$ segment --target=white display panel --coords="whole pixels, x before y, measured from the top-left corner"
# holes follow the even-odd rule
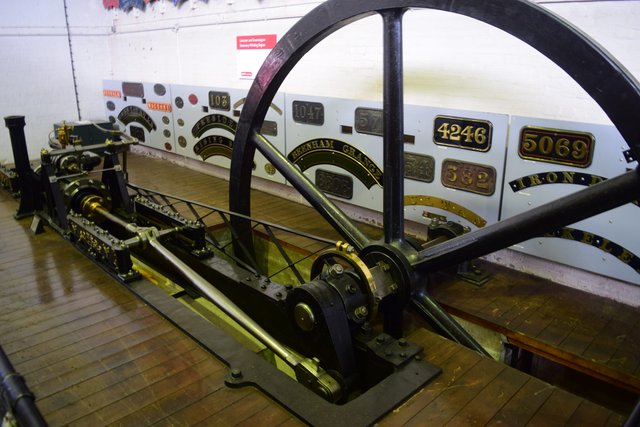
[[[500,208],[500,192],[504,167],[508,120],[506,115],[489,114],[406,105],[405,110],[405,135],[403,144],[405,152],[405,196],[411,196],[411,202],[405,206],[405,218],[421,223],[426,223],[423,214],[443,220],[458,222],[473,229],[498,220]],[[395,171],[383,171],[382,104],[374,102],[287,94],[287,156],[303,170],[306,175],[331,197],[380,212],[383,208],[382,174]],[[448,145],[434,143],[434,132],[447,137]],[[328,178],[329,185],[316,180],[325,179],[324,170],[334,174]],[[350,189],[338,190],[349,185]],[[483,175],[485,170],[490,172],[487,176]]]
[[[105,110],[110,121],[118,124],[124,132],[139,139],[142,145],[165,151],[176,152],[174,141],[174,127],[171,100],[171,89],[169,85],[158,83],[130,82],[111,80],[104,80],[103,85],[103,92],[105,103]]]
[[[247,91],[236,89],[181,85],[172,85],[173,107],[176,133],[175,140],[178,154],[226,168],[230,168],[233,143],[240,113]],[[285,150],[284,95],[277,95],[265,119],[266,126],[262,128],[266,137],[281,151]],[[260,153],[256,153],[254,175],[284,184],[284,177],[272,167]]]
[[[405,196],[419,196],[428,201],[427,206],[405,203],[405,218],[419,222],[425,222],[425,216],[459,223],[473,230],[495,222],[499,219],[501,193],[508,128],[508,116],[488,113],[409,105],[405,107],[405,133],[415,135],[415,144],[405,144]],[[409,178],[411,166],[410,153],[420,154],[433,158],[434,169],[432,182],[423,182]]]
[[[505,177],[502,217],[507,218],[580,190],[602,179],[611,178],[637,167],[637,162],[629,159],[629,147],[614,127],[610,126],[519,117],[512,117]],[[629,282],[640,284],[640,268],[638,257],[640,253],[640,223],[636,220],[640,214],[640,207],[635,204],[628,204],[569,226],[571,230],[558,231],[559,237],[540,237],[512,246],[516,250]]]
[[[321,97],[297,95],[286,93],[286,115],[287,153],[288,158],[302,169],[307,177],[327,193],[329,197],[378,211],[382,211],[382,158],[383,154],[382,137],[356,132],[354,118],[356,108],[361,107],[377,109],[381,108],[379,103]]]

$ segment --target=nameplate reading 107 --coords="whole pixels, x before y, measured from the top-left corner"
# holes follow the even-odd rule
[[[225,92],[213,91],[209,91],[208,95],[210,108],[217,110],[230,111],[230,98],[229,93]]]
[[[436,144],[470,150],[485,152],[489,150],[491,146],[492,136],[492,123],[488,121],[474,119],[444,116],[435,116],[434,123],[433,139]]]
[[[324,124],[324,108],[323,103],[306,101],[293,101],[292,108],[293,120],[298,123],[320,126]]]
[[[593,151],[595,143],[595,138],[589,133],[527,126],[522,128],[520,135],[518,150],[519,156],[524,159],[533,160],[557,164],[573,166],[583,168],[590,166],[592,159]]]

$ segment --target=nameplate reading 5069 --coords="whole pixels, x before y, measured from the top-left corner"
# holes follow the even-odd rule
[[[526,159],[585,168],[591,165],[595,138],[589,133],[527,126],[522,128],[519,142],[518,153],[521,158]]]
[[[448,146],[470,150],[485,152],[489,150],[491,146],[492,134],[492,123],[488,121],[474,119],[444,116],[436,116],[434,120],[433,141],[439,145]]]

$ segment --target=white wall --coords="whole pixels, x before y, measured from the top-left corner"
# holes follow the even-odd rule
[[[601,123],[609,122],[597,105],[587,97],[584,91],[552,63],[525,44],[502,32],[472,19],[438,11],[411,11],[405,17],[405,102],[418,104]],[[248,82],[236,79],[235,36],[240,34],[283,33],[318,1],[258,0],[229,1],[186,2],[178,9],[168,2],[156,2],[144,12],[108,12],[113,20],[115,32],[111,37],[112,72],[108,78],[238,87],[248,87]],[[312,50],[293,71],[283,86],[285,91],[350,98],[381,99],[381,26],[379,17],[371,17],[338,31]],[[640,73],[640,1],[619,1],[596,2],[545,2],[544,6],[559,14],[590,35],[611,52],[637,77]]]
[[[30,0],[18,2],[0,1],[0,116],[17,115],[25,115],[27,123],[26,131],[30,157],[37,158],[41,147],[45,144],[48,132],[52,129],[52,123],[65,116],[77,120],[77,113],[73,85],[63,3],[62,1]],[[0,126],[0,161],[13,161],[7,130],[2,119]]]
[[[76,104],[64,13],[64,0],[27,0],[0,3],[0,62],[2,71],[0,109],[1,115],[24,114],[27,118],[27,135],[31,157],[36,158],[54,121],[104,118],[101,83],[106,78],[245,88],[251,83],[236,77],[235,36],[241,34],[277,33],[281,36],[302,16],[321,2],[306,0],[264,0],[186,1],[177,9],[171,1],[160,0],[149,5],[145,11],[105,11],[99,1],[67,0],[79,109]],[[416,104],[600,123],[609,123],[600,108],[570,79],[553,64],[521,42],[484,24],[449,13],[433,11],[410,11],[405,18],[405,102]],[[381,34],[379,18],[371,17],[338,31],[312,50],[293,71],[283,86],[285,91],[348,98],[381,99]],[[617,0],[597,2],[545,2],[544,6],[559,14],[593,37],[613,54],[638,78],[640,71],[640,1]],[[0,162],[11,158],[6,132],[0,132]]]

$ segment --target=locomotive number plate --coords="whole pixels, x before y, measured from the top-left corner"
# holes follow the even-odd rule
[[[435,160],[432,156],[406,152],[404,153],[405,171],[405,178],[429,183],[434,180]]]
[[[208,95],[209,103],[210,108],[217,110],[230,111],[230,97],[229,93],[225,92],[213,91],[209,91]]]
[[[526,126],[521,129],[518,149],[518,153],[521,158],[526,159],[585,168],[591,165],[595,139],[592,134],[584,132],[570,131]]]
[[[315,182],[320,191],[346,199],[352,199],[353,195],[353,179],[349,176],[318,169],[315,175]]]
[[[323,103],[306,101],[293,101],[292,106],[293,119],[296,123],[315,125],[320,126],[324,124],[324,108]]]
[[[492,136],[492,123],[484,120],[445,116],[436,116],[434,120],[433,140],[436,144],[470,150],[485,152],[489,150],[491,146]]]
[[[355,130],[360,133],[381,136],[383,136],[383,110],[377,109],[358,107],[355,111]]]
[[[491,196],[495,191],[496,183],[496,170],[491,166],[459,161],[460,160],[445,159],[442,164],[441,181],[443,186],[487,196]]]

